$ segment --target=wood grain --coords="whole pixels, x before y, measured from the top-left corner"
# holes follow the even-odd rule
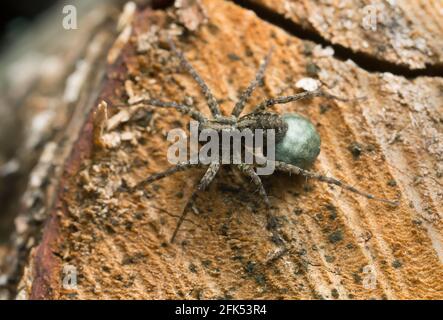
[[[237,100],[238,93],[253,77],[260,61],[272,46],[275,50],[263,86],[254,93],[249,109],[264,98],[296,92],[295,82],[307,76],[319,79],[331,93],[345,97],[368,97],[365,101],[349,103],[329,101],[321,98],[275,107],[276,113],[297,112],[311,119],[320,133],[323,148],[313,169],[334,176],[381,197],[400,200],[400,205],[395,208],[313,181],[277,174],[263,179],[281,226],[281,231],[290,246],[288,253],[269,266],[265,263],[279,248],[271,240],[265,226],[265,216],[259,196],[249,182],[228,168],[223,168],[208,190],[198,196],[196,207],[199,213],[189,215],[177,237],[177,245],[168,243],[182,209],[203,172],[197,169],[178,174],[137,192],[131,192],[129,187],[151,174],[168,168],[166,133],[173,128],[186,127],[189,119],[171,110],[152,110],[135,121],[122,123],[110,132],[115,137],[128,137],[113,147],[94,146],[91,130],[92,113],[73,151],[74,155],[89,145],[93,151],[67,164],[57,205],[48,211],[51,219],[56,219],[56,237],[51,238],[53,226],[44,229],[44,240],[31,256],[28,295],[34,298],[79,299],[115,298],[120,299],[211,299],[220,298],[255,299],[443,299],[443,194],[442,190],[443,162],[443,78],[420,76],[412,79],[386,72],[368,72],[349,60],[337,59],[332,51],[296,37],[232,2],[217,0],[207,0],[202,3],[209,20],[195,31],[177,38],[177,44],[220,100],[223,112],[229,112]],[[179,68],[178,62],[162,44],[141,52],[136,49],[149,30],[172,30],[167,15],[174,17],[171,9],[155,11],[145,8],[136,11],[132,24],[132,36],[121,48],[118,59],[108,67],[99,101],[106,100],[110,117],[129,108],[121,105],[132,95],[145,95],[166,100],[181,101],[191,96],[201,111],[210,114],[193,80]],[[436,35],[427,44],[435,54],[429,56],[411,48],[403,53],[388,50],[382,55],[368,49],[367,54],[415,68],[441,63]],[[354,50],[360,50],[361,38],[365,32],[357,27],[344,32],[333,28],[323,36]],[[430,32],[441,33],[438,19],[429,14],[430,5],[416,0],[411,25],[419,15],[430,15],[427,26]],[[76,266],[79,277],[78,289],[66,290],[60,286],[65,265]],[[302,16],[309,20],[300,22],[318,27],[310,14],[295,10],[291,18]],[[49,253],[56,264],[39,265],[42,252]],[[46,269],[43,290],[36,267]],[[270,7],[278,12],[283,3]],[[303,1],[307,10],[314,2]],[[325,7],[317,7],[316,12],[326,12]]]

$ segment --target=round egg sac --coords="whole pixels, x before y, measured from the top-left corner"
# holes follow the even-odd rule
[[[296,113],[287,113],[282,116],[284,120],[288,125],[288,129],[283,139],[277,143],[275,151],[275,160],[283,162],[297,166],[304,169],[308,169],[313,164],[320,152],[321,139],[315,127],[310,120]]]

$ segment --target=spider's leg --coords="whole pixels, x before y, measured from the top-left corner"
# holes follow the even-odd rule
[[[332,177],[328,177],[320,174],[303,169],[293,165],[288,164],[283,162],[275,161],[275,168],[280,171],[286,172],[292,174],[299,174],[304,176],[308,178],[314,179],[331,184],[336,185],[342,188],[352,192],[356,193],[369,199],[387,203],[394,206],[398,206],[398,201],[394,201],[376,197],[374,195],[361,191],[350,185],[345,183],[338,179]]]
[[[267,99],[263,101],[258,105],[255,108],[252,112],[253,113],[263,112],[268,108],[274,105],[279,104],[284,104],[304,99],[315,97],[323,97],[328,99],[341,101],[346,102],[354,100],[360,100],[365,98],[348,99],[342,98],[325,92],[319,89],[314,91],[307,91],[293,95],[286,96],[282,96],[274,98]]]
[[[246,165],[238,165],[239,170],[244,174],[250,178],[251,178],[252,182],[257,186],[260,194],[261,195],[268,210],[271,208],[271,205],[268,197],[261,180],[260,178],[254,170],[253,168]]]
[[[211,164],[206,172],[200,181],[198,187],[194,190],[185,207],[183,210],[173,234],[170,240],[171,243],[173,243],[178,232],[180,227],[182,224],[191,206],[195,199],[198,192],[205,190],[212,181],[216,175],[220,167],[220,164],[216,163]]]
[[[271,205],[268,197],[262,182],[259,176],[252,167],[244,165],[239,165],[238,167],[245,175],[249,177],[252,181],[258,188],[260,194],[264,200],[267,208],[266,213],[267,211],[267,227],[272,233],[274,239],[281,244],[285,243],[282,237],[276,232],[277,226],[277,220],[273,214],[272,216],[271,209]]]
[[[150,176],[146,179],[139,183],[138,185],[146,185],[169,176],[177,172],[185,171],[186,170],[193,167],[199,167],[203,166],[203,165],[199,163],[197,164],[193,164],[188,161],[186,162],[180,163],[175,166],[168,169],[162,172],[157,173]]]
[[[146,99],[148,100],[143,100],[133,104],[138,104],[142,103],[148,105],[156,107],[165,108],[173,108],[177,110],[183,114],[187,114],[195,120],[201,122],[199,123],[205,122],[208,120],[202,113],[189,106],[181,104],[174,102],[168,102],[162,101],[155,99]]]
[[[260,65],[260,66],[254,80],[252,81],[246,89],[241,95],[239,100],[236,104],[232,112],[232,116],[238,117],[242,112],[246,104],[252,93],[255,89],[262,81],[264,77],[266,69],[269,63],[272,54],[273,48],[271,48],[268,53],[267,55]]]
[[[220,116],[221,114],[219,106],[217,101],[210,90],[207,85],[201,77],[188,61],[180,50],[178,50],[174,43],[171,39],[167,39],[172,50],[180,60],[181,64],[197,83],[199,86],[207,101],[209,109],[214,117]]]

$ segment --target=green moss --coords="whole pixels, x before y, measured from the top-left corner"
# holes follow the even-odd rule
[[[281,161],[290,164],[306,169],[312,166],[320,151],[320,146],[321,142],[320,137],[314,125],[307,119],[295,113],[284,114],[283,117],[284,121],[288,124],[288,130],[284,138],[276,146],[276,150],[275,157],[277,161]]]

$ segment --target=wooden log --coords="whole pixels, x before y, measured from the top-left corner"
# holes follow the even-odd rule
[[[364,70],[357,62],[336,57],[334,48],[300,38],[233,2],[218,0],[206,0],[187,8],[172,7],[160,10],[140,6],[121,28],[120,34],[107,54],[104,80],[96,96],[84,102],[93,108],[81,122],[83,128],[63,166],[63,174],[58,178],[54,201],[47,203],[44,232],[29,256],[19,288],[19,297],[38,299],[199,299],[222,298],[251,299],[443,299],[443,241],[442,206],[443,147],[442,142],[443,80],[441,76],[414,76]],[[399,199],[400,205],[395,208],[316,181],[276,174],[263,179],[283,236],[289,247],[289,251],[271,263],[267,263],[280,249],[266,229],[265,213],[260,196],[250,181],[224,167],[206,192],[199,193],[194,212],[187,217],[174,244],[168,243],[184,206],[203,173],[199,168],[183,172],[135,192],[131,188],[150,175],[168,168],[166,135],[172,128],[187,127],[189,119],[172,110],[129,107],[129,102],[148,97],[172,101],[192,100],[200,111],[209,116],[209,110],[194,81],[184,72],[164,41],[165,33],[170,35],[218,98],[224,113],[230,112],[239,95],[253,77],[261,60],[272,46],[274,53],[263,84],[253,95],[247,111],[264,98],[296,93],[301,79],[310,78],[320,81],[329,92],[342,97],[366,97],[365,101],[339,102],[319,98],[273,107],[279,113],[297,112],[311,119],[319,131],[322,141],[321,153],[313,169],[339,178],[350,184],[384,198]],[[411,69],[441,62],[414,52],[414,59],[400,62]],[[358,27],[343,33],[334,29],[330,34],[340,34],[340,39],[359,38]],[[62,284],[75,272],[78,283],[70,287]],[[390,55],[379,56],[367,50],[378,59],[396,63]],[[279,7],[264,3],[279,15]],[[354,49],[348,42],[341,40],[342,45]]]
[[[377,68],[376,64],[409,74],[429,73],[442,75],[443,55],[442,3],[438,1],[428,1],[424,0],[375,2],[367,0],[359,1],[343,1],[339,3],[332,1],[238,0],[241,5],[254,8],[258,12],[265,15],[272,16],[281,23],[285,24],[285,19],[293,22],[292,28],[297,30],[302,34],[306,32],[320,42],[328,42],[338,46],[343,54],[356,54],[361,60],[368,59],[365,66]]]

